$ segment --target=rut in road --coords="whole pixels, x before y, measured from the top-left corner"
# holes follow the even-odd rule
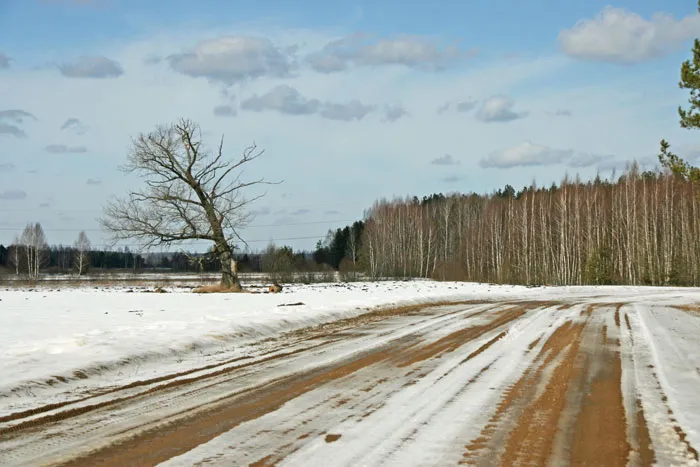
[[[689,464],[698,461],[692,435],[671,412],[659,371],[647,363],[648,336],[640,331],[650,317],[623,303],[522,302],[474,303],[411,310],[326,332],[294,337],[295,349],[235,368],[131,397],[61,419],[37,418],[34,424],[18,424],[0,437],[0,462],[9,464],[94,465],[307,465],[329,462],[333,465],[465,465],[562,464],[614,465]]]

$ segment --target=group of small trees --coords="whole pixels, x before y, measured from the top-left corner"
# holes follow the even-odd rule
[[[7,263],[13,270],[16,275],[25,274],[30,278],[37,279],[41,271],[49,265],[50,255],[50,249],[46,235],[39,222],[27,224],[20,236],[16,236],[13,242],[7,249]],[[73,247],[64,249],[65,255],[77,274],[82,275],[88,270],[90,259],[90,252],[91,246],[90,241],[85,232],[81,231]]]

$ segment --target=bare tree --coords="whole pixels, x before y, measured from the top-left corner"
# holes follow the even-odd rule
[[[86,231],[81,231],[75,244],[76,253],[75,258],[75,266],[77,270],[79,276],[86,271],[89,263],[89,253],[91,246],[90,241],[85,232]]]
[[[159,127],[147,134],[141,134],[134,138],[123,171],[143,176],[146,186],[142,190],[129,193],[128,198],[112,200],[106,207],[101,223],[115,242],[125,239],[136,239],[146,247],[167,246],[189,240],[206,240],[214,243],[214,253],[220,261],[223,286],[237,291],[241,288],[233,255],[233,241],[244,242],[238,232],[250,222],[251,216],[246,207],[265,194],[246,199],[242,192],[253,185],[272,184],[261,178],[250,181],[241,181],[242,166],[260,157],[264,153],[254,144],[246,148],[238,161],[227,161],[223,152],[223,136],[216,152],[211,152],[202,147],[201,128],[191,120],[183,119],[174,124]]]
[[[20,270],[20,265],[22,258],[22,254],[21,250],[22,248],[19,237],[15,236],[13,243],[9,248],[9,258],[10,262],[15,268],[15,274],[19,276]]]
[[[18,242],[24,247],[27,264],[27,271],[29,276],[34,279],[38,278],[40,269],[46,264],[48,257],[48,245],[46,237],[42,227],[40,223],[31,224],[30,222],[25,228]]]

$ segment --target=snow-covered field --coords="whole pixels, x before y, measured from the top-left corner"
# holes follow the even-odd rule
[[[0,289],[0,463],[26,465],[85,449],[86,438],[107,447],[117,433],[141,433],[147,438],[157,420],[169,427],[158,438],[180,448],[167,457],[169,465],[190,465],[201,462],[232,466],[262,460],[299,465],[435,465],[437,458],[451,465],[463,459],[495,465],[546,452],[550,463],[575,458],[596,464],[595,458],[581,457],[574,439],[598,446],[591,451],[611,460],[618,453],[643,466],[653,458],[659,465],[697,465],[700,437],[700,289],[632,287],[528,287],[423,281],[369,283],[290,285],[280,294],[192,294],[188,288],[170,288],[166,294],[146,293],[144,288]],[[374,324],[361,319],[401,305],[463,303],[392,316]],[[201,440],[188,428],[184,438],[178,437],[176,421],[205,409],[215,411],[186,423],[201,427]],[[17,435],[3,445],[2,432],[38,422],[49,424],[37,434]],[[358,320],[335,330],[325,327],[345,317]],[[128,461],[108,449],[116,465]],[[254,403],[245,399],[255,387]]]
[[[76,396],[66,390],[66,381],[84,391],[107,385],[120,385],[173,372],[179,372],[237,356],[247,355],[251,346],[266,338],[272,338],[283,332],[355,316],[377,308],[445,300],[461,300],[482,297],[505,298],[538,295],[532,290],[520,287],[494,287],[483,284],[446,283],[427,281],[340,284],[286,285],[281,294],[193,294],[190,288],[166,288],[167,294],[149,293],[154,287],[96,287],[53,289],[0,289],[0,360],[3,364],[0,379],[0,416],[30,404]]]

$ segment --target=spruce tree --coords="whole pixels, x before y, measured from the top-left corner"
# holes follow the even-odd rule
[[[680,124],[682,128],[691,129],[700,129],[700,39],[695,38],[694,45],[692,51],[693,57],[682,64],[681,69],[681,79],[679,83],[679,88],[690,90],[689,102],[690,106],[687,110],[679,106]],[[700,168],[694,167],[680,157],[670,151],[670,144],[663,139],[661,142],[661,151],[658,157],[661,164],[665,167],[669,169],[674,173],[691,180],[700,183]],[[698,2],[698,9],[700,12],[700,0]]]

